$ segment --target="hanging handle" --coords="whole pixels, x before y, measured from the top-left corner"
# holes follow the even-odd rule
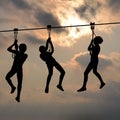
[[[95,22],[90,22],[90,27],[92,31],[92,41],[94,37],[94,34],[96,37],[95,31],[94,33],[95,26]]]
[[[15,43],[14,41],[15,47],[16,51],[18,49],[17,40],[18,42],[17,38],[18,32],[18,28],[14,28],[14,35]]]
[[[14,39],[17,40],[18,30],[18,28],[14,28]]]
[[[90,22],[91,31],[92,30],[96,29],[95,28],[95,22]]]
[[[48,34],[49,38],[51,34],[51,25],[47,25]]]

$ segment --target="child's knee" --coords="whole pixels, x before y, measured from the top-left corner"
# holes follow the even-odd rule
[[[50,71],[48,75],[49,77],[53,75],[53,71]]]
[[[86,70],[84,73],[84,76],[88,76],[88,72]]]
[[[99,73],[95,70],[93,70],[94,75],[95,74],[97,74]]]
[[[5,77],[6,80],[9,80],[10,78],[7,74]]]
[[[63,72],[64,76],[66,73],[64,70]]]
[[[65,75],[65,70],[62,70],[61,73],[63,75]]]

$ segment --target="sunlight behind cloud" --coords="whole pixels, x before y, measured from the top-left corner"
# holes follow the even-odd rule
[[[89,30],[87,26],[86,28],[84,27],[85,28],[79,27],[69,27],[64,29],[68,30],[67,31],[67,33],[62,32],[59,38],[60,39],[56,38],[60,41],[56,42],[59,43],[60,46],[65,46],[69,47],[75,44],[76,43],[76,39],[77,39],[84,35],[88,34]],[[78,16],[74,10],[70,7],[69,8],[66,4],[66,8],[64,8],[64,10],[62,10],[63,8],[62,7],[58,8],[58,10],[56,11],[58,15],[59,20],[61,24],[61,26],[67,26],[78,25],[82,25],[87,23],[83,20],[80,20],[79,16]],[[63,37],[64,35],[64,39],[63,41]]]
[[[6,49],[12,44],[14,39],[13,32],[0,34],[0,50],[1,48],[0,61],[1,68],[0,75],[1,76],[0,83],[0,120],[69,120],[79,120],[77,119],[86,120],[120,120],[120,114],[119,116],[120,106],[119,104],[120,98],[120,43],[119,37],[120,25],[115,25],[99,26],[95,25],[95,33],[103,37],[104,41],[101,47],[101,52],[99,58],[99,63],[98,70],[106,83],[106,85],[101,91],[99,88],[99,82],[92,72],[90,73],[87,87],[87,91],[82,93],[77,93],[77,89],[79,89],[82,85],[84,77],[84,72],[89,62],[90,56],[87,51],[87,48],[90,42],[91,35],[91,31],[90,26],[86,27],[55,29],[52,29],[51,36],[55,50],[53,55],[56,60],[60,63],[65,70],[66,74],[63,83],[64,92],[59,91],[56,87],[59,81],[59,72],[55,69],[52,77],[50,86],[50,90],[49,94],[45,94],[45,89],[46,81],[48,73],[46,65],[40,58],[39,46],[44,45],[48,37],[47,29],[41,30],[19,32],[18,38],[19,44],[23,42],[27,45],[27,50],[28,58],[24,66],[24,75],[22,91],[21,98],[21,103],[19,104],[15,101],[16,93],[10,96],[10,88],[7,84],[5,77],[7,73],[10,69],[12,65],[13,61],[11,54]],[[78,25],[88,24],[92,22],[98,23],[119,21],[120,6],[120,0],[52,0],[0,0],[0,9],[1,19],[0,17],[1,30],[8,29],[13,29],[14,27],[21,28],[27,28],[46,27],[49,23],[53,26]],[[12,79],[14,84],[17,85],[17,80],[15,75]]]

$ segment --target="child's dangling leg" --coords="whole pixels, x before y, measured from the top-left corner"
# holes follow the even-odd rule
[[[7,76],[6,74],[6,79],[8,83],[11,88],[11,93],[10,91],[11,94],[14,93],[16,88],[13,84],[10,78],[15,74],[15,71],[10,70],[12,71],[8,72]]]

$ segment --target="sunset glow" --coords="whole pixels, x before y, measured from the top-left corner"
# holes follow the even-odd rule
[[[84,78],[84,72],[90,61],[91,57],[88,50],[88,47],[91,41],[91,31],[90,26],[80,27],[71,27],[56,29],[51,29],[51,40],[53,44],[54,48],[54,54],[52,55],[59,64],[64,68],[65,72],[65,76],[62,85],[65,91],[60,91],[57,86],[59,82],[59,72],[54,66],[53,74],[50,83],[49,93],[45,93],[45,87],[48,74],[49,71],[45,62],[40,57],[41,52],[39,50],[39,46],[45,46],[48,38],[48,32],[46,29],[30,31],[18,31],[18,44],[22,43],[26,44],[27,48],[26,53],[28,56],[23,66],[23,79],[21,95],[21,100],[19,104],[16,100],[17,88],[12,95],[11,93],[10,95],[11,89],[7,82],[5,78],[6,75],[11,69],[13,62],[12,54],[6,49],[13,44],[14,40],[14,32],[1,32],[0,35],[0,120],[120,120],[120,114],[119,116],[120,106],[120,50],[120,24],[110,25],[95,26],[95,33],[103,38],[103,42],[100,46],[99,61],[97,70],[99,72],[106,84],[104,88],[100,89],[100,81],[94,74],[92,70],[88,76],[87,90],[83,92],[77,92],[77,90],[81,88]],[[87,24],[91,22],[99,23],[110,22],[120,22],[120,0],[0,0],[0,30],[12,29],[17,28],[27,28],[46,27],[47,25],[58,26],[80,25]],[[11,78],[14,85],[17,87],[18,82],[16,75]],[[48,60],[48,57],[45,58]]]

